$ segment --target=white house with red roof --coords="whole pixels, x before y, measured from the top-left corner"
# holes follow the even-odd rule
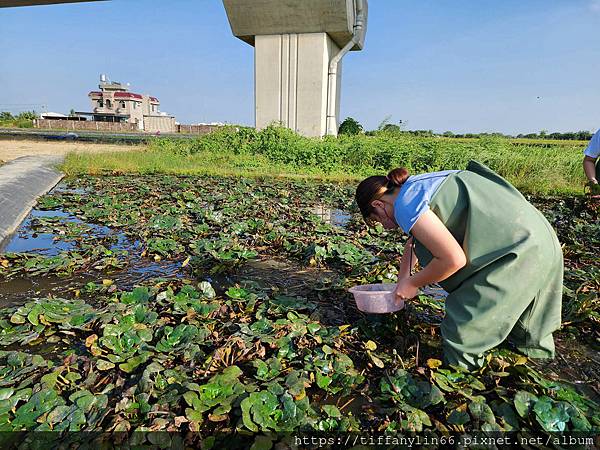
[[[124,122],[136,124],[139,130],[151,132],[176,132],[175,118],[159,111],[160,102],[156,97],[130,92],[128,86],[121,83],[108,81],[105,75],[102,75],[98,91],[91,91],[88,95],[92,103],[92,112],[85,115],[92,115],[92,120],[104,122]]]

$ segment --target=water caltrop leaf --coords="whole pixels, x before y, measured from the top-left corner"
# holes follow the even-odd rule
[[[103,371],[109,370],[115,367],[115,364],[111,362],[104,360],[98,360],[96,364],[96,366],[98,370]]]
[[[544,430],[553,432],[565,430],[567,422],[569,421],[572,410],[571,406],[564,402],[556,402],[546,396],[541,396],[535,404],[533,409],[535,413],[537,421],[541,424]]]
[[[427,360],[427,366],[432,369],[435,369],[441,366],[443,361],[436,359],[431,358]]]
[[[339,409],[334,405],[324,405],[323,404],[322,409],[329,417],[338,418],[342,417],[342,415]]]
[[[474,402],[470,402],[468,406],[470,412],[474,419],[490,424],[495,423],[495,417],[491,408],[485,403],[481,401],[476,401]]]
[[[316,380],[317,384],[320,388],[325,389],[331,384],[332,380],[332,378],[328,376],[324,375],[322,375],[320,371],[316,371]]]
[[[253,443],[250,448],[250,450],[269,450],[273,448],[273,438],[272,438],[268,436],[260,435],[255,437],[255,439]]]
[[[380,368],[384,368],[385,366],[384,362],[379,358],[369,351],[368,350],[368,354],[371,359],[376,366]]]
[[[242,412],[242,417],[244,425],[250,430],[256,432],[258,431],[258,427],[252,420],[250,412],[253,404],[251,399],[247,396],[240,404]]]
[[[520,416],[524,418],[527,417],[532,410],[534,405],[538,400],[535,395],[525,391],[518,391],[514,398],[514,404],[517,411]]]
[[[365,348],[369,350],[373,351],[377,349],[377,347],[376,343],[371,340],[368,340],[365,344]]]
[[[470,418],[469,414],[464,411],[459,410],[455,408],[450,414],[447,419],[448,424],[459,425],[463,425],[469,422]]]
[[[25,323],[25,318],[18,314],[13,314],[11,317],[10,321],[15,324],[21,324]]]
[[[5,400],[10,398],[14,393],[15,392],[14,389],[10,388],[2,388],[4,389],[0,389],[0,400]]]

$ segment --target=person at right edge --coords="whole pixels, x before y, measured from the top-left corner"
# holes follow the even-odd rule
[[[362,181],[357,188],[356,201],[367,224],[379,222],[387,229],[399,228],[410,237],[401,260],[396,295],[400,302],[416,297],[419,287],[438,282],[449,293],[445,303],[445,316],[441,325],[445,363],[475,369],[483,364],[486,352],[506,341],[531,358],[553,358],[555,354],[553,332],[560,328],[564,262],[560,243],[550,223],[522,194],[505,179],[481,163],[470,161],[466,170],[437,172],[410,176],[405,168],[394,169],[386,176],[372,176]],[[411,266],[418,260],[422,269],[413,275]]]
[[[588,185],[590,190],[590,194],[594,196],[600,195],[600,185],[597,183],[600,178],[600,165],[599,161],[600,151],[600,128],[593,136],[589,144],[584,152],[583,168],[588,181]]]

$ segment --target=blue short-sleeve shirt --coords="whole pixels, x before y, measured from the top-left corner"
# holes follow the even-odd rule
[[[402,186],[394,204],[394,213],[396,222],[404,233],[409,233],[412,228],[420,216],[429,209],[429,203],[434,194],[447,176],[453,173],[459,172],[459,170],[445,170],[447,171],[434,172],[411,176],[406,181]]]

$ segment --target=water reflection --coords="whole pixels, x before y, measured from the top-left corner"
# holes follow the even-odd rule
[[[0,247],[0,253],[38,253],[47,256],[54,256],[63,251],[70,251],[76,249],[75,237],[91,237],[102,238],[113,236],[116,242],[109,249],[114,250],[129,247],[127,238],[121,233],[116,232],[108,227],[84,222],[75,216],[61,209],[49,210],[43,210],[33,209],[12,236],[6,239]],[[66,236],[60,233],[36,232],[37,219],[46,219],[56,223],[57,228],[66,223],[74,223],[82,226],[86,229],[75,236]]]
[[[311,207],[309,210],[312,214],[319,216],[323,221],[329,224],[334,226],[345,227],[351,218],[351,214],[342,210],[338,209],[334,209],[322,204],[318,204]]]

